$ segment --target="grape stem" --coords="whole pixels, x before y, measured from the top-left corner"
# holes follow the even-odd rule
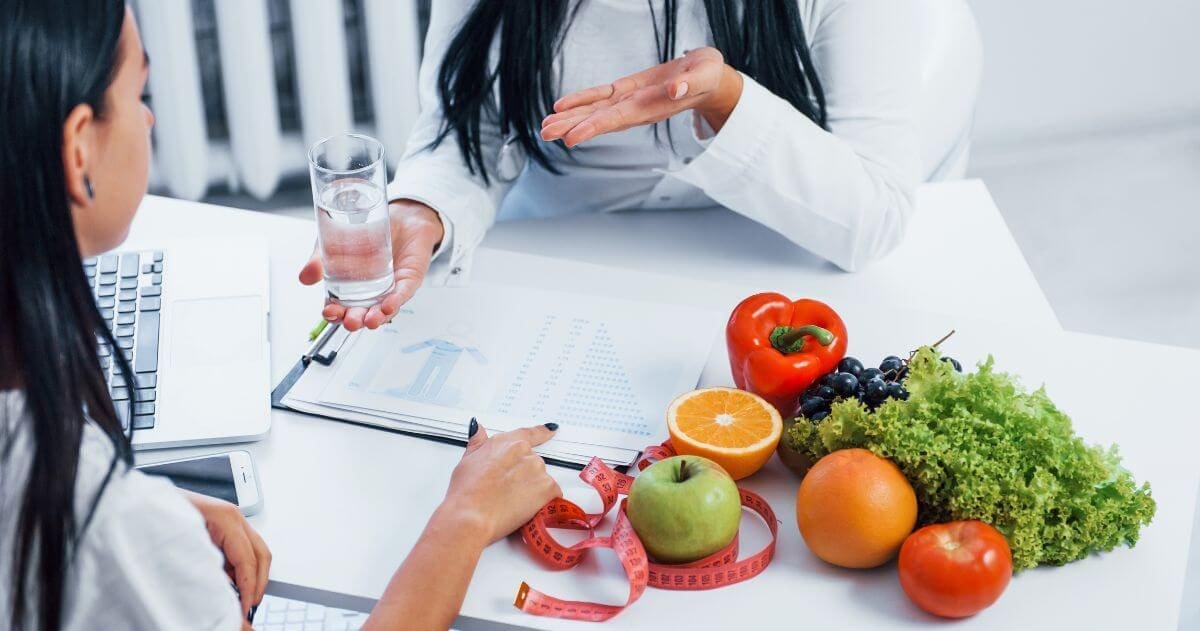
[[[934,348],[939,348],[940,344],[944,342],[948,339],[955,334],[956,330],[953,329],[937,341],[931,345]]]
[[[956,329],[952,329],[951,331],[946,334],[941,338],[929,346],[935,349],[937,349],[941,344],[947,340],[956,333]],[[911,350],[908,358],[909,362],[914,357],[918,350]]]

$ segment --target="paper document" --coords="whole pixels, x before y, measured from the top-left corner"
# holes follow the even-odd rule
[[[466,288],[426,288],[400,310],[391,323],[375,331],[363,331],[350,336],[331,367],[311,367],[290,394],[288,403],[345,411],[361,423],[365,417],[389,421],[407,430],[462,438],[469,418],[476,417],[491,431],[503,431],[538,423],[558,422],[560,431],[542,452],[582,463],[595,454],[614,462],[666,437],[665,410],[675,396],[694,388],[722,324],[722,314],[686,307],[496,285],[479,285]]]

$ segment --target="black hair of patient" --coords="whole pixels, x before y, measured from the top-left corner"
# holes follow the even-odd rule
[[[105,93],[119,64],[119,42],[126,9],[124,0],[5,0],[0,29],[0,175],[0,384],[23,389],[33,451],[27,485],[21,498],[14,545],[14,571],[11,577],[13,602],[0,604],[0,611],[12,612],[6,623],[21,630],[31,614],[41,629],[61,628],[65,575],[75,549],[102,492],[119,465],[122,471],[132,462],[130,442],[121,428],[98,358],[97,337],[118,348],[94,301],[80,264],[63,164],[63,124],[77,105],[89,103],[98,119],[105,115]],[[86,413],[114,444],[114,458],[87,514],[74,514],[76,480]],[[14,441],[0,426],[0,461],[8,460]],[[129,362],[114,352],[114,363],[128,384],[133,382]],[[36,593],[35,612],[27,611],[27,593]]]

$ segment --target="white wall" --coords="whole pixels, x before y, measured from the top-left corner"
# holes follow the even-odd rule
[[[1200,0],[970,0],[984,38],[985,69],[976,122],[976,149],[984,153],[990,148],[1008,148],[1015,143],[1187,121],[1200,122]]]

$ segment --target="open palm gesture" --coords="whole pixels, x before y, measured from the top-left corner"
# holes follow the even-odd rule
[[[610,84],[592,87],[562,97],[554,105],[555,113],[543,119],[541,135],[545,141],[561,140],[570,148],[599,135],[660,122],[688,109],[697,109],[717,130],[729,114],[741,93],[741,76],[725,63],[722,55],[716,48],[706,47],[689,52],[684,56],[617,80]]]

